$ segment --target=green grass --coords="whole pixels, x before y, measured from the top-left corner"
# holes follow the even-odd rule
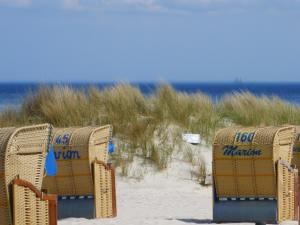
[[[248,92],[236,93],[226,96],[218,102],[213,102],[210,97],[200,92],[193,94],[175,91],[169,84],[159,84],[152,95],[144,96],[139,89],[129,84],[123,83],[111,87],[100,89],[92,86],[86,90],[80,90],[65,86],[41,86],[38,91],[29,93],[24,99],[20,108],[8,108],[0,113],[0,127],[26,125],[47,122],[57,127],[113,124],[114,128],[114,135],[120,144],[118,153],[114,156],[116,164],[120,166],[124,175],[128,174],[128,166],[133,160],[135,156],[140,157],[157,165],[157,169],[165,169],[170,161],[174,150],[174,146],[180,146],[182,132],[190,132],[199,133],[207,143],[211,143],[216,129],[233,124],[251,126],[293,124],[300,125],[300,110],[299,106],[288,103],[274,96],[270,98],[265,96],[258,97]]]

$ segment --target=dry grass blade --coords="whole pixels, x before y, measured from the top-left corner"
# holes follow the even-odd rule
[[[122,148],[121,153],[114,156],[123,170],[124,175],[128,174],[128,166],[132,161],[134,156],[139,156],[154,163],[160,169],[166,168],[170,161],[175,146],[179,145],[176,137],[172,142],[167,137],[171,127],[179,127],[182,132],[188,132],[199,133],[206,143],[211,143],[214,133],[217,128],[234,124],[249,126],[292,124],[300,124],[300,107],[284,101],[276,97],[256,96],[248,92],[238,92],[224,96],[219,102],[215,102],[208,96],[200,92],[191,94],[177,91],[167,84],[159,84],[151,95],[143,95],[139,88],[126,83],[123,83],[101,89],[94,87],[90,87],[86,89],[78,89],[68,86],[60,85],[42,86],[35,92],[29,93],[22,103],[20,109],[8,108],[0,113],[0,123],[2,127],[48,122],[58,127],[113,124],[115,137],[122,143],[126,143],[126,147]]]

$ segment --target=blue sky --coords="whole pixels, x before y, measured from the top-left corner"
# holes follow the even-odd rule
[[[0,82],[13,81],[99,81],[232,81],[237,78],[247,81],[300,81],[300,0],[135,0],[0,0]]]

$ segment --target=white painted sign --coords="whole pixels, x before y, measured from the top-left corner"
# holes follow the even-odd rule
[[[201,140],[200,134],[185,133],[187,134],[182,134],[182,139],[187,142],[191,144],[200,144]]]

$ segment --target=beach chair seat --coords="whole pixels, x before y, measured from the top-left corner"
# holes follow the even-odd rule
[[[13,190],[13,183],[16,178],[21,179],[32,184],[36,190],[41,190],[42,182],[44,174],[45,160],[50,145],[51,131],[52,127],[48,124],[43,124],[41,125],[37,125],[18,128],[1,128],[0,131],[0,219],[0,225],[8,225],[17,224],[19,222],[14,222],[13,217],[14,210],[12,206],[18,204],[27,197],[22,195],[17,191],[18,193],[14,199]],[[32,216],[40,217],[39,211]],[[29,208],[25,208],[24,212],[28,213]],[[24,221],[20,224],[31,224]],[[42,225],[47,225],[47,223],[38,223]]]
[[[215,222],[272,222],[276,223],[286,220],[293,220],[297,217],[298,201],[295,200],[298,190],[295,185],[298,183],[298,172],[295,168],[291,167],[292,155],[292,148],[294,140],[295,128],[291,127],[240,128],[242,127],[227,128],[220,130],[216,135],[213,146],[213,170],[214,198],[213,217]]]
[[[114,168],[108,164],[108,149],[112,136],[112,127],[109,125],[99,127],[54,128],[52,143],[54,148],[55,156],[57,161],[58,169],[56,176],[50,177],[46,177],[43,184],[43,189],[46,189],[48,193],[58,194],[58,218],[78,217],[91,218],[106,218],[116,216],[116,204],[115,175]]]

